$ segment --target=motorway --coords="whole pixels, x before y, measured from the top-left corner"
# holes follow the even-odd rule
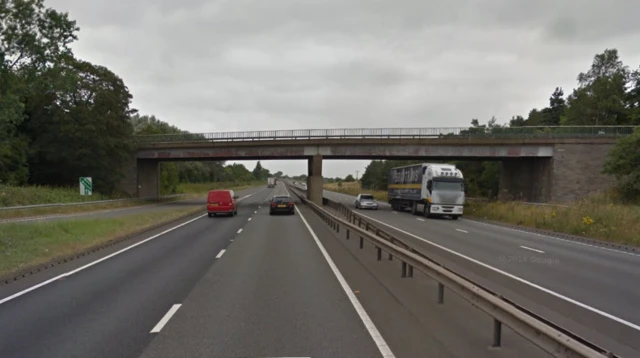
[[[637,304],[640,300],[640,255],[573,241],[484,223],[462,218],[456,221],[448,219],[429,219],[406,212],[396,212],[386,203],[379,203],[379,211],[354,210],[355,197],[325,190],[323,195],[327,198],[345,204],[382,229],[409,243],[422,252],[479,283],[514,300],[531,310],[604,346],[613,348],[623,356],[637,356],[640,351],[640,309]]]
[[[174,201],[152,204],[146,204],[129,207],[112,209],[91,210],[84,212],[65,214],[54,214],[34,216],[22,217],[7,219],[0,219],[0,225],[8,223],[43,221],[65,220],[72,219],[83,219],[114,218],[146,213],[160,212],[175,209],[182,207],[194,207],[199,205],[203,205],[207,202],[205,197],[198,199],[191,199]]]
[[[170,228],[163,228],[92,255],[67,263],[0,287],[0,357],[287,357],[509,357],[549,357],[504,326],[502,349],[490,349],[492,320],[454,295],[446,296],[444,306],[435,301],[436,283],[417,272],[414,278],[400,278],[398,260],[376,262],[374,247],[357,248],[357,240],[346,240],[343,232],[334,232],[304,205],[298,205],[296,215],[269,216],[268,197],[288,192],[281,183],[275,189],[259,188],[238,193],[243,198],[236,217],[209,218],[204,215]]]

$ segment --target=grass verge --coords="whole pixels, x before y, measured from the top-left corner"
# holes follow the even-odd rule
[[[43,222],[3,224],[0,234],[0,277],[6,277],[24,270],[44,264],[66,256],[79,253],[101,244],[139,233],[165,223],[203,211],[203,207],[189,207],[158,212],[146,213],[119,218],[103,219],[83,219]]]
[[[0,210],[0,220],[16,219],[21,218],[43,216],[73,214],[94,211],[118,209],[151,204],[158,203],[158,201],[149,200],[147,201],[128,201],[105,203],[85,204],[87,205],[52,207],[9,210]],[[162,202],[166,202],[196,198],[210,190],[226,188],[238,191],[264,184],[266,187],[266,183],[259,182],[239,183],[216,182],[214,183],[190,183],[180,184],[177,192],[186,196],[163,199]],[[37,193],[35,201],[39,198],[54,198],[56,199],[85,198],[80,196],[74,191],[73,196],[67,196],[68,189],[60,188],[36,187],[10,187],[12,191],[10,195]],[[18,205],[33,205],[34,200],[28,201],[17,201],[12,199],[5,201],[13,204],[7,206],[13,206],[17,202],[22,202]],[[82,202],[77,200],[71,200],[69,201],[53,201],[36,203],[36,204],[77,202]],[[102,201],[114,198],[100,197]],[[57,196],[52,194],[56,193],[63,193]]]
[[[266,187],[266,182],[260,181],[255,181],[251,182],[223,182],[201,183],[185,183],[179,184],[177,189],[177,193],[182,194],[200,194],[205,195],[209,190],[222,189],[229,189],[237,191],[244,190],[246,189],[263,185]]]
[[[387,191],[378,190],[362,189],[360,182],[356,181],[357,182],[342,182],[340,186],[338,183],[330,183],[324,184],[324,189],[327,190],[354,196],[356,196],[361,193],[365,193],[372,194],[377,201],[387,202]]]
[[[537,206],[511,202],[470,202],[465,210],[465,215],[481,219],[485,219],[523,226],[590,238],[619,244],[640,246],[640,207],[616,204],[603,198],[597,198],[580,202],[568,207]]]
[[[90,196],[80,196],[78,187],[68,188],[41,186],[10,186],[0,185],[0,207],[20,206],[42,204],[80,202],[95,201],[121,198],[114,196],[108,196],[96,193]]]

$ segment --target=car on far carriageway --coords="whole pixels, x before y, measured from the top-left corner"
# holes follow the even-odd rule
[[[290,215],[294,215],[295,211],[295,206],[293,201],[291,197],[287,195],[278,195],[280,196],[275,196],[271,199],[270,206],[270,210],[269,212],[271,216],[277,213],[286,213]]]
[[[356,209],[369,209],[378,210],[378,204],[373,195],[371,194],[360,194],[356,197],[355,204]]]

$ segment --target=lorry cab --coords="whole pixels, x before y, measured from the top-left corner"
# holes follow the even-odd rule
[[[212,190],[208,192],[207,201],[207,211],[209,217],[216,216],[219,214],[223,214],[231,216],[237,215],[237,201],[238,197],[233,190]]]
[[[430,215],[442,215],[449,216],[455,219],[462,215],[465,201],[465,188],[464,179],[460,170],[451,165],[432,165],[425,168],[425,175],[424,177],[426,186],[424,196],[428,203],[425,211]]]

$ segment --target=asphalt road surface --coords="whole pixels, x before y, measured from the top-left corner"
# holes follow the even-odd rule
[[[435,295],[436,283],[416,272],[415,278],[400,278],[398,260],[376,262],[374,249],[370,244],[359,250],[356,240],[346,240],[345,233],[333,231],[303,205],[298,205],[295,215],[269,216],[267,199],[286,190],[280,183],[277,188],[253,190],[242,202],[237,216],[213,218],[203,216],[122,244],[109,251],[87,257],[0,287],[0,357],[286,357],[489,357],[504,358],[517,356],[548,357],[542,351],[504,327],[502,349],[490,349],[492,319],[453,295],[446,295],[445,304],[436,304]]]
[[[0,220],[0,225],[8,223],[63,220],[87,218],[91,219],[106,218],[114,218],[127,216],[146,213],[159,212],[171,210],[182,207],[194,207],[206,204],[206,196],[201,197],[203,198],[174,201],[162,203],[141,205],[129,207],[113,209],[95,210],[90,210],[86,212],[66,214],[57,214],[18,218]],[[254,192],[261,189],[252,188],[242,192]]]
[[[563,326],[606,347],[610,347],[623,356],[638,356],[640,352],[640,286],[640,255],[543,235],[488,224],[462,218],[456,221],[448,219],[429,219],[406,212],[394,212],[388,203],[379,203],[379,210],[356,210],[354,206],[355,197],[325,190],[323,196],[347,205],[372,221],[382,229],[407,241],[418,249],[477,282],[506,296]]]

